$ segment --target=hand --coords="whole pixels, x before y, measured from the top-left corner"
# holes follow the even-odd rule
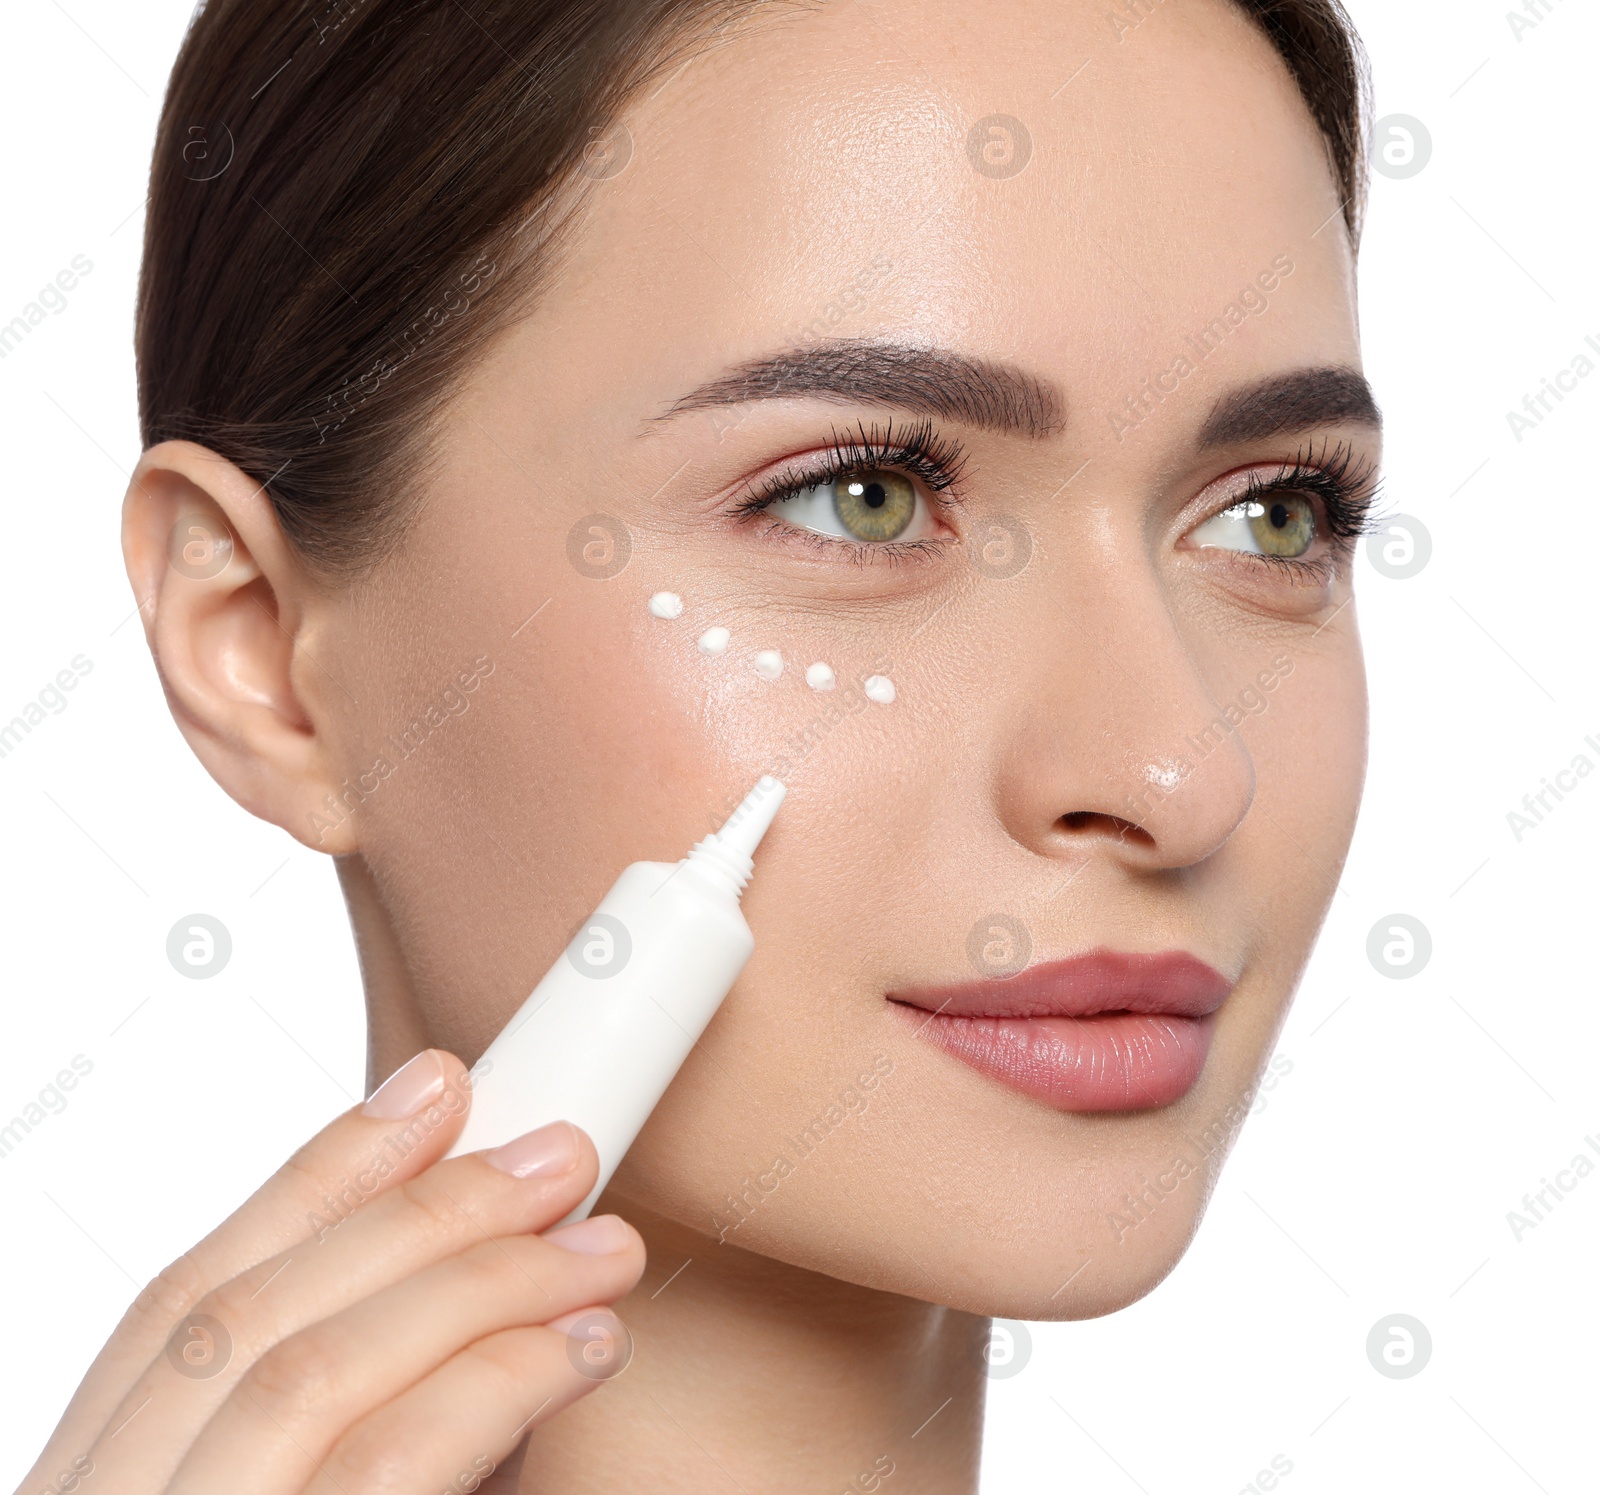
[[[560,1121],[492,1150],[441,1162],[471,1106],[468,1076],[454,1055],[427,1049],[401,1068],[368,1102],[342,1115],[305,1145],[232,1216],[154,1279],[134,1302],[90,1368],[19,1495],[85,1490],[140,1495],[339,1495],[358,1490],[414,1495],[473,1489],[531,1428],[588,1392],[625,1363],[626,1331],[604,1306],[627,1294],[642,1274],[646,1253],[637,1232],[613,1215],[550,1229],[584,1198],[598,1174],[594,1146],[579,1129]]]

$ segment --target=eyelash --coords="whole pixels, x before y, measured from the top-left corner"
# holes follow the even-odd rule
[[[899,428],[891,421],[881,427],[858,425],[854,433],[833,431],[826,450],[791,463],[735,499],[728,512],[737,520],[749,522],[775,504],[806,489],[837,480],[848,473],[885,468],[900,471],[920,480],[936,509],[960,504],[959,487],[968,459],[958,440],[937,435],[930,420]],[[1380,529],[1376,506],[1381,486],[1376,465],[1340,441],[1331,448],[1325,439],[1318,449],[1304,448],[1275,471],[1252,473],[1246,488],[1231,497],[1225,509],[1288,491],[1318,499],[1334,550],[1342,559],[1360,536]],[[773,521],[773,526],[856,562],[936,553],[941,542],[931,540],[859,542],[797,529]],[[1292,574],[1323,582],[1329,574],[1329,560],[1241,554],[1240,558],[1289,568]]]
[[[903,428],[890,421],[882,426],[858,424],[854,432],[832,431],[830,445],[821,452],[796,460],[738,497],[728,511],[737,520],[749,522],[778,502],[858,471],[886,469],[898,471],[919,480],[936,511],[960,504],[959,484],[967,463],[965,450],[957,439],[937,435],[931,420]],[[834,555],[858,562],[935,555],[944,542],[933,540],[860,542],[799,529],[773,520],[771,524],[802,542],[812,542]]]
[[[1349,554],[1358,538],[1381,529],[1376,507],[1381,485],[1376,464],[1366,457],[1359,457],[1342,441],[1329,450],[1327,439],[1313,452],[1308,446],[1274,472],[1254,472],[1244,490],[1233,495],[1217,514],[1249,502],[1263,502],[1266,496],[1293,493],[1317,498],[1325,518],[1330,545],[1336,559],[1239,554],[1241,559],[1290,568],[1289,574],[1318,582],[1327,581],[1337,562]]]

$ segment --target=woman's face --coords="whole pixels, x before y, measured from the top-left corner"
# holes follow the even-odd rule
[[[615,1179],[616,1194],[730,1244],[893,1292],[1008,1316],[1048,1319],[1109,1311],[1152,1287],[1181,1254],[1261,1069],[1340,873],[1363,781],[1365,700],[1342,509],[1360,506],[1378,438],[1359,369],[1351,253],[1321,139],[1269,43],[1224,0],[1116,20],[1099,4],[877,0],[768,15],[646,91],[593,153],[587,201],[535,313],[499,341],[450,409],[425,501],[404,545],[373,577],[315,609],[297,683],[350,783],[377,786],[342,824],[299,818],[296,835],[365,858],[383,901],[363,937],[398,947],[430,1038],[471,1058],[489,1042],[627,862],[678,859],[766,771],[790,787],[744,900],[757,953]],[[1093,952],[1167,956],[1003,977]],[[655,617],[651,597],[681,597],[681,616]],[[892,702],[863,693],[873,675],[893,682]],[[813,663],[832,669],[831,692],[807,683]]]

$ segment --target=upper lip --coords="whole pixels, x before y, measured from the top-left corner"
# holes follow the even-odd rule
[[[1034,965],[1011,977],[907,989],[887,993],[890,1000],[950,1017],[1085,1017],[1115,1012],[1203,1017],[1221,1007],[1234,983],[1194,955],[1179,950],[1144,954],[1097,949],[1081,955]]]

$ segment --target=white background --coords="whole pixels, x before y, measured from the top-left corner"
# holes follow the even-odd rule
[[[1432,534],[1432,560],[1399,581],[1357,563],[1374,701],[1371,778],[1352,858],[1278,1054],[1292,1065],[1247,1127],[1194,1247],[1169,1281],[1135,1308],[1097,1323],[1030,1326],[1031,1360],[992,1386],[985,1489],[1228,1494],[1280,1455],[1293,1465],[1280,1491],[1590,1491],[1600,1296],[1594,1288],[1600,1179],[1584,1180],[1518,1241],[1506,1215],[1600,1136],[1600,1024],[1591,956],[1600,775],[1586,781],[1518,843],[1506,815],[1600,734],[1594,667],[1594,440],[1600,378],[1588,379],[1519,444],[1505,415],[1600,334],[1593,197],[1600,18],[1580,0],[1561,0],[1520,39],[1490,0],[1357,0],[1353,7],[1373,57],[1379,114],[1420,118],[1433,138],[1427,167],[1407,179],[1376,178],[1361,266],[1366,363],[1388,418],[1388,501]],[[0,1164],[5,1355],[0,1356],[0,1486],[20,1479],[95,1350],[139,1285],[229,1212],[301,1140],[361,1095],[364,1035],[357,972],[331,865],[235,807],[199,768],[168,718],[121,568],[116,523],[125,472],[137,455],[131,324],[149,149],[166,74],[191,7],[182,0],[17,0],[2,23],[5,233],[0,244],[0,323],[81,253],[94,263],[66,304],[0,362],[5,494],[0,720],[7,720],[80,653],[94,669],[0,767],[6,1032],[0,1051],[0,1125],[81,1053],[93,1073]],[[214,980],[185,980],[165,958],[167,930],[196,910],[228,925],[236,955]],[[1432,1334],[1431,1361],[1412,1379],[1386,1379],[1367,1360],[1368,1330],[1394,1312],[1418,1318]],[[1382,976],[1366,956],[1369,929],[1397,911],[1423,921],[1434,943],[1427,968],[1405,981]]]

